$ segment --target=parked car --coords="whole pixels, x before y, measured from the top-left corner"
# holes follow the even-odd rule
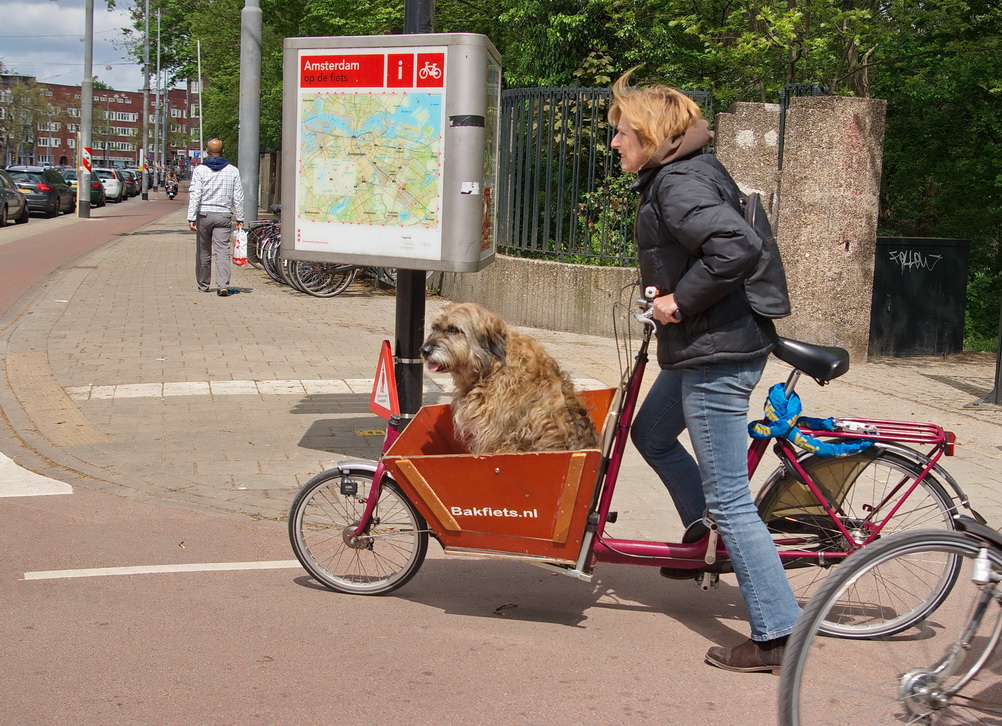
[[[127,188],[127,197],[133,197],[138,196],[141,190],[138,176],[128,169],[121,169],[119,171],[125,179]]]
[[[106,196],[103,185],[98,177],[92,172],[90,180],[90,205],[93,207],[103,207],[106,203]],[[74,168],[67,168],[62,171],[62,175],[67,181],[76,193],[79,194],[78,187],[78,171]]]
[[[75,192],[62,176],[51,167],[14,165],[7,168],[7,172],[27,198],[29,210],[42,212],[51,217],[57,216],[61,212],[72,212],[75,207]]]
[[[132,174],[136,181],[137,194],[142,194],[142,173],[139,169],[135,168],[128,168],[124,170]]]
[[[92,173],[97,175],[103,184],[106,197],[108,201],[119,202],[123,201],[126,197],[127,192],[122,178],[116,170],[108,168],[94,168]]]
[[[6,227],[8,220],[13,218],[17,224],[26,223],[29,219],[29,211],[27,199],[10,176],[4,171],[0,171],[0,229]]]

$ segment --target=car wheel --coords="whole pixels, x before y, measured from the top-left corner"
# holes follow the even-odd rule
[[[96,205],[98,207],[104,207],[106,204],[106,198],[102,196],[103,197],[100,197]]]
[[[21,215],[15,220],[16,224],[23,224],[29,222],[29,210],[27,204],[25,204],[22,209]]]
[[[46,216],[51,218],[59,215],[60,209],[60,200],[57,198],[52,209],[46,212]]]
[[[5,205],[0,211],[0,229],[5,228],[8,222],[8,210]]]

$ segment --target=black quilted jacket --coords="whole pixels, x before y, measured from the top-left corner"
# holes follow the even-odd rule
[[[722,360],[744,360],[766,355],[772,350],[775,333],[772,321],[753,313],[742,286],[762,256],[762,240],[746,223],[740,211],[740,192],[724,167],[710,154],[697,154],[640,173],[633,189],[641,194],[634,234],[638,249],[638,260],[643,286],[656,286],[662,294],[673,293],[682,315],[680,324],[658,325],[658,360],[663,368],[684,368]],[[785,287],[772,293],[777,303],[785,301]]]

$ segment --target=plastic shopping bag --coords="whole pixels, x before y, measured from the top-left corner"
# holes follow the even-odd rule
[[[247,256],[247,233],[242,229],[233,231],[231,236],[234,244],[233,253],[233,263],[238,266],[242,266],[246,265],[248,261]]]

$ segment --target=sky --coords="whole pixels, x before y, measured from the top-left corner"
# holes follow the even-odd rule
[[[9,72],[36,77],[39,82],[79,86],[83,79],[85,15],[85,0],[0,0],[0,59]],[[106,0],[94,0],[93,75],[116,90],[142,91],[144,78],[142,66],[130,58],[126,48],[122,46],[123,29],[131,27],[130,9],[137,0],[117,0],[115,10],[108,12]],[[155,48],[156,28],[155,20],[151,19],[151,69],[155,74],[156,52]],[[150,87],[155,88],[155,79],[151,74]]]

